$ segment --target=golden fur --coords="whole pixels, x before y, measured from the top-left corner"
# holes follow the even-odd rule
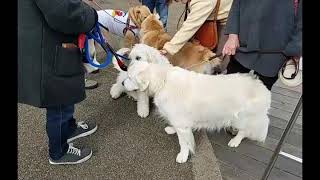
[[[170,41],[171,37],[168,33],[166,33],[162,23],[159,19],[159,16],[156,14],[150,14],[141,25],[141,28],[140,33],[141,37],[140,42],[144,44],[146,44],[157,49],[161,50],[166,42]]]
[[[208,65],[209,63],[213,67],[220,68],[221,61],[218,57],[210,61],[210,58],[216,55],[209,49],[203,46],[196,41],[191,41],[193,42],[188,42],[184,45],[180,51],[173,55],[168,54],[167,56],[171,64],[190,70],[201,73],[206,73]],[[144,20],[141,26],[140,35],[141,33],[140,43],[146,44],[159,50],[162,49],[165,43],[171,40],[171,36],[167,33],[166,33],[160,20],[158,14],[151,14]],[[204,62],[209,60],[209,62]]]

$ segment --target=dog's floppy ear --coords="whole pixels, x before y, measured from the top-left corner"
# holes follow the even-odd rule
[[[137,85],[138,86],[140,91],[145,91],[147,88],[149,84],[148,71],[149,63],[144,61],[132,61],[131,65],[129,67],[128,72],[128,76],[133,79],[135,79],[135,81]]]
[[[147,72],[143,71],[141,72],[136,76],[136,80],[139,87],[140,92],[141,91],[145,91],[148,87],[149,85],[149,81],[146,75],[146,73]]]
[[[139,11],[141,10],[134,10],[137,8],[135,8],[133,7],[129,8],[128,14],[129,12],[129,17],[130,17],[134,24],[140,28],[141,24],[142,23],[138,23],[138,19],[137,15],[138,15],[137,11],[141,12]]]

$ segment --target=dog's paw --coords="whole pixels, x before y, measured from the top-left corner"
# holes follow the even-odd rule
[[[165,128],[165,132],[170,135],[171,134],[175,134],[176,133],[176,129],[175,131],[174,127],[168,126]]]
[[[179,163],[184,163],[188,160],[189,152],[190,151],[183,151],[179,153],[176,158],[176,162]]]
[[[241,142],[241,140],[238,140],[240,139],[235,137],[231,139],[228,144],[229,147],[238,147]]]
[[[146,105],[141,105],[139,106],[138,104],[137,111],[138,115],[142,118],[146,118],[149,114],[149,107]]]
[[[110,94],[113,99],[115,99],[119,98],[122,93],[123,92],[119,89],[118,85],[119,86],[118,84],[113,84],[110,90]]]

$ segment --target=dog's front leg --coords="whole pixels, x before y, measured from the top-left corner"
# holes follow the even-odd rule
[[[189,152],[194,153],[195,151],[195,142],[193,134],[191,128],[175,128],[176,131],[178,136],[180,147],[180,151],[176,158],[176,162],[181,163],[183,163],[187,161],[189,156]]]
[[[149,96],[144,92],[138,91],[137,108],[137,112],[140,117],[144,118],[148,116],[149,114]]]
[[[114,84],[113,84],[110,90],[110,94],[113,99],[115,99],[119,98],[121,94],[125,91],[125,89],[122,85],[120,81],[119,83],[118,81]]]

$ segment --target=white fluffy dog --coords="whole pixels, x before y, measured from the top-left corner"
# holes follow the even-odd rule
[[[123,93],[125,93],[130,97],[137,101],[137,112],[140,117],[147,117],[149,114],[149,97],[145,92],[139,91],[129,91],[125,89],[122,83],[128,77],[126,71],[121,70],[116,61],[114,57],[113,62],[114,66],[119,72],[116,83],[112,85],[110,92],[111,96],[115,99],[119,97]],[[169,64],[169,62],[167,58],[166,58],[162,55],[155,49],[144,44],[137,44],[133,47],[132,51],[134,52],[134,58],[128,57],[131,59],[131,63],[135,61],[142,61],[155,63],[162,64]],[[131,51],[127,48],[123,48],[117,51],[117,53],[121,55],[127,54]]]
[[[123,84],[129,90],[136,90],[147,93],[154,97],[154,102],[157,107],[160,114],[172,125],[164,129],[169,134],[177,133],[180,146],[180,151],[176,158],[176,162],[183,163],[187,161],[190,152],[194,154],[195,148],[195,144],[192,130],[202,128],[219,130],[231,126],[237,128],[239,131],[237,135],[228,142],[229,147],[237,147],[243,138],[264,142],[268,131],[269,120],[267,113],[271,103],[271,94],[261,81],[248,74],[210,75],[206,75],[185,70],[179,67],[174,67],[170,65],[166,65],[154,64],[146,62],[132,62],[128,69],[128,77]],[[132,50],[130,55],[134,60],[136,52]]]

